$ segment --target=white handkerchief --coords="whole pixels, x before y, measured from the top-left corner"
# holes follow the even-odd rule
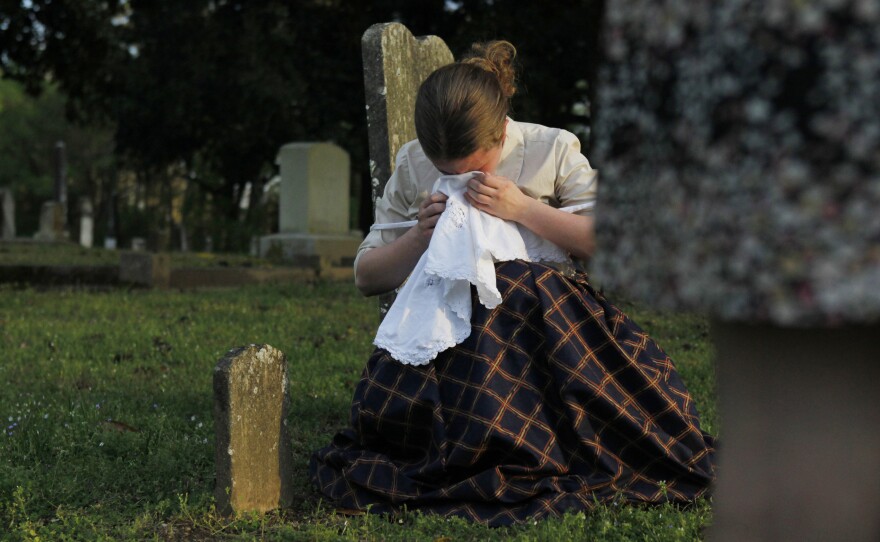
[[[387,350],[394,359],[406,364],[423,365],[435,358],[439,352],[462,342],[471,334],[471,285],[475,285],[480,303],[491,309],[503,301],[497,288],[494,263],[517,259],[531,261],[534,254],[540,260],[567,261],[566,253],[550,242],[527,248],[519,229],[515,223],[498,218],[472,207],[464,197],[468,182],[475,172],[440,176],[431,191],[447,194],[446,210],[441,214],[427,250],[422,256],[379,327],[374,344]]]

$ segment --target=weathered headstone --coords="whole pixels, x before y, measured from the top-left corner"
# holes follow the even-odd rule
[[[225,514],[253,511],[262,512],[290,506],[293,498],[292,477],[292,453],[287,425],[289,402],[286,358],[282,352],[268,345],[252,345],[230,351],[215,367],[213,383],[214,389],[215,453],[216,475],[215,498],[218,510]]]
[[[94,240],[94,225],[93,208],[91,200],[86,197],[82,197],[79,202],[80,219],[79,240],[80,245],[87,248],[92,248]]]
[[[67,204],[67,169],[66,146],[63,141],[58,141],[55,146],[55,172],[54,195],[54,200],[63,204]]]
[[[170,259],[167,253],[157,254],[146,252],[123,252],[120,256],[119,280],[123,283],[141,286],[163,288],[168,286],[170,281]]]
[[[880,397],[875,384],[880,377],[880,125],[880,11],[876,2],[674,1],[626,0],[606,3],[605,58],[598,89],[595,157],[604,180],[596,213],[598,248],[593,271],[608,289],[622,291],[656,306],[704,310],[710,314],[717,359],[721,440],[712,540],[880,540]]]
[[[454,61],[453,55],[442,39],[432,35],[416,37],[401,23],[381,23],[372,25],[362,36],[362,49],[368,129],[371,188],[373,202],[383,195],[385,185],[393,171],[396,155],[402,145],[416,138],[414,111],[417,92],[422,82],[435,70]],[[380,312],[384,316],[394,299],[392,294],[380,296]]]
[[[4,188],[0,188],[0,239],[7,240],[14,239],[16,235],[15,218],[15,204],[12,190]]]
[[[34,238],[41,241],[59,241],[67,238],[67,234],[65,226],[66,222],[66,212],[64,204],[54,201],[47,201],[42,204],[40,215],[39,229]]]
[[[60,236],[64,238],[69,238],[68,217],[68,210],[67,206],[68,202],[67,167],[66,144],[62,141],[58,141],[55,146],[55,163],[56,169],[55,173],[54,196],[54,201],[58,204],[58,208],[60,213]]]
[[[361,240],[360,234],[349,229],[349,181],[350,171],[348,154],[338,146],[328,143],[289,143],[280,149],[277,160],[281,176],[281,196],[279,210],[279,233],[260,238],[260,254],[289,261],[313,260],[322,267],[343,266],[348,258],[353,260]]]
[[[107,221],[106,226],[106,232],[104,240],[104,248],[112,250],[117,248],[117,242],[115,232],[115,208],[116,194],[112,193],[105,200]]]
[[[132,237],[130,243],[130,247],[132,251],[138,252],[142,252],[146,250],[147,243],[145,238],[141,237]]]

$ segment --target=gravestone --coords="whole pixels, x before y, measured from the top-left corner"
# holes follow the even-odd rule
[[[79,240],[80,245],[87,248],[92,248],[94,240],[94,225],[93,208],[91,200],[86,197],[82,197],[79,202],[80,217]]]
[[[299,263],[310,262],[319,268],[340,267],[353,260],[361,240],[360,232],[352,232],[349,227],[349,193],[350,171],[348,154],[338,146],[328,143],[290,143],[281,147],[276,162],[280,166],[281,194],[279,209],[279,233],[262,237],[260,241],[260,255]]]
[[[401,23],[381,23],[372,25],[362,36],[362,49],[370,161],[370,178],[372,199],[374,203],[384,192],[385,185],[393,171],[396,155],[402,145],[416,138],[414,119],[415,100],[420,85],[433,71],[454,61],[453,55],[442,39],[432,35],[416,37]],[[380,314],[384,317],[394,298],[393,293],[380,296]]]
[[[292,451],[286,422],[289,408],[287,362],[283,353],[269,345],[252,345],[230,351],[214,368],[214,400],[216,485],[214,493],[218,510],[225,514],[253,511],[262,512],[290,506],[293,499],[292,476]]]
[[[706,311],[711,316],[718,377],[721,436],[718,483],[714,495],[712,540],[880,540],[880,397],[875,390],[880,376],[880,115],[880,10],[875,2],[666,1],[625,0],[607,3],[604,36],[605,62],[600,71],[594,145],[603,182],[596,214],[598,248],[593,270],[607,289],[620,291],[658,307]]]
[[[117,248],[117,243],[115,233],[115,210],[116,194],[111,192],[109,197],[105,199],[107,221],[106,226],[106,232],[104,240],[104,248],[106,249],[113,250]]]
[[[10,240],[14,239],[16,235],[15,220],[15,204],[12,189],[0,188],[0,239],[5,240]]]
[[[59,241],[69,239],[69,234],[67,223],[67,172],[66,149],[64,142],[60,141],[55,144],[54,153],[55,170],[54,189],[54,200],[43,203],[40,214],[39,229],[34,238],[41,241]]]
[[[66,212],[65,205],[56,201],[47,201],[42,204],[40,215],[39,229],[34,238],[40,241],[60,241],[68,238],[66,227]]]

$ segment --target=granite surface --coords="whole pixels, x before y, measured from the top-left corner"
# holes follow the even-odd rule
[[[599,73],[593,161],[600,173],[597,231],[599,249],[591,270],[601,283],[658,306],[704,310],[727,321],[762,321],[795,326],[819,326],[880,320],[880,3],[873,0],[658,1],[620,0],[607,3],[603,43],[607,57]]]

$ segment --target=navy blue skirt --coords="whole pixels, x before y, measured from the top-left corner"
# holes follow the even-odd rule
[[[491,525],[503,525],[579,510],[616,499],[640,503],[687,502],[706,494],[714,475],[714,439],[701,430],[695,406],[672,361],[646,333],[590,286],[584,273],[570,278],[545,265],[514,261],[496,265],[497,283],[504,302],[492,311],[475,302],[471,335],[464,343],[443,352],[427,366],[402,365],[380,348],[370,357],[353,397],[349,428],[338,433],[330,445],[314,453],[310,465],[312,479],[322,493],[344,508],[388,512],[405,509],[464,517]]]

